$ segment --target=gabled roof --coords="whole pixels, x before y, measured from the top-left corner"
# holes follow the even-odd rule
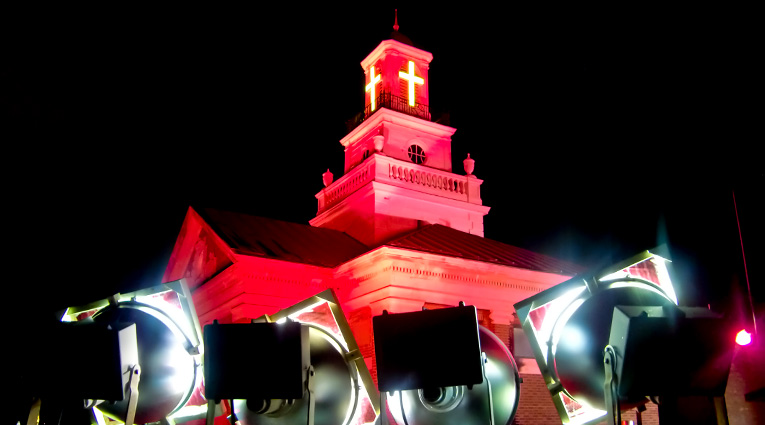
[[[238,254],[254,256],[326,267],[335,267],[367,251],[366,246],[343,232],[273,219],[213,209],[198,210],[202,217],[219,236]]]
[[[324,228],[238,213],[212,209],[198,210],[200,215],[221,238],[238,254],[288,261],[324,267],[335,267],[367,252],[371,249],[343,232]],[[382,245],[386,246],[473,260],[538,271],[569,275],[574,275],[582,272],[582,268],[564,261],[489,239],[470,234],[441,225],[434,224],[425,226]]]
[[[470,234],[438,224],[425,226],[413,232],[385,244],[389,246],[492,263],[508,266],[545,272],[568,275],[574,275],[582,272],[583,268],[568,262],[486,238]]]

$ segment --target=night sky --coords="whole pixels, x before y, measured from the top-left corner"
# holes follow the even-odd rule
[[[11,23],[0,63],[0,138],[4,143],[4,204],[13,255],[5,265],[16,278],[5,284],[28,297],[31,287],[46,309],[78,304],[159,283],[189,205],[227,209],[306,224],[315,215],[322,174],[328,167],[338,178],[342,173],[345,121],[363,109],[364,74],[359,62],[392,32],[394,7],[399,7],[400,31],[434,56],[430,69],[431,110],[449,114],[455,133],[452,146],[455,173],[468,152],[476,161],[475,174],[483,180],[482,199],[492,209],[485,219],[485,237],[589,266],[609,264],[666,242],[673,258],[681,304],[706,305],[738,317],[746,306],[746,282],[733,199],[735,193],[751,284],[757,299],[763,300],[763,164],[756,145],[762,145],[762,44],[757,45],[751,12],[746,10],[597,8],[560,10],[550,6],[507,6],[501,9],[398,6],[367,2],[351,8],[285,5],[242,9],[202,9],[198,8],[43,10],[4,13]]]

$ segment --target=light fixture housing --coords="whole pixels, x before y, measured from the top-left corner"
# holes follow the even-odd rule
[[[562,423],[567,424],[592,424],[601,421],[606,414],[603,388],[605,377],[603,362],[603,349],[609,342],[612,315],[615,306],[677,306],[677,300],[667,265],[670,260],[651,251],[646,251],[609,267],[571,279],[515,304],[515,308]],[[624,407],[646,403],[643,397],[638,399],[624,401]]]
[[[478,325],[476,307],[461,305],[453,307],[377,316],[373,319],[379,388],[386,394],[386,404],[398,424],[437,425],[475,425],[491,423],[506,425],[512,423],[518,404],[520,392],[520,379],[517,366],[511,354],[503,342],[487,328]]]
[[[484,383],[475,385],[470,389],[463,385],[425,389],[405,390],[387,393],[387,402],[390,412],[398,424],[408,423],[412,425],[483,425],[491,423],[499,425],[512,425],[519,404],[521,384],[517,366],[512,355],[505,344],[493,333],[488,329],[479,325],[479,334],[481,350],[483,354],[485,375]],[[450,359],[450,352],[443,352],[437,357]],[[491,412],[489,408],[489,391],[491,395]]]
[[[265,315],[256,319],[255,324],[298,326],[308,333],[308,345],[310,349],[310,364],[314,371],[313,381],[315,400],[314,425],[352,425],[374,423],[380,414],[379,397],[370,373],[335,294],[333,290],[329,289],[271,315]],[[268,400],[266,405],[259,405],[264,400],[256,400],[258,405],[254,406],[252,400],[235,399],[233,409],[241,425],[302,425],[306,423],[309,405],[307,392],[302,398]]]
[[[44,402],[55,399],[79,400],[81,406],[83,400],[103,400],[113,402],[124,400],[126,388],[130,379],[131,367],[138,365],[138,355],[135,324],[114,322],[108,325],[91,321],[73,323],[55,322],[39,332],[36,336],[39,341],[44,341],[45,346],[30,354],[34,357],[36,353],[44,354],[44,358],[35,359],[34,364],[29,368],[28,385]],[[85,355],[81,350],[71,348],[97,347],[97,355]],[[55,361],[51,360],[50,355],[55,355]]]
[[[204,369],[205,395],[208,400],[239,399],[299,399],[303,397],[308,368],[310,364],[309,329],[297,322],[281,323],[251,323],[221,324],[215,323],[204,326],[204,341],[206,349],[204,356]]]
[[[467,385],[472,386],[483,382],[482,362],[476,309],[473,305],[393,314],[386,313],[373,318],[373,326],[375,339],[375,351],[378,375],[378,387],[380,391],[392,391]]]
[[[186,283],[182,279],[124,294],[120,294],[81,306],[68,308],[62,318],[63,322],[91,321],[102,326],[114,326],[121,323],[135,323],[138,359],[141,370],[140,380],[137,388],[139,394],[135,414],[135,423],[149,423],[163,420],[180,409],[187,403],[196,387],[201,383],[202,348],[201,333],[194,305]],[[95,407],[107,416],[124,422],[128,399],[112,403],[102,403]],[[100,347],[90,345],[88,353],[94,357],[100,356]]]
[[[702,307],[680,307],[667,305],[662,307],[652,306],[618,306],[614,308],[609,340],[609,346],[613,347],[616,355],[614,371],[618,378],[616,392],[620,400],[649,396],[666,398],[671,397],[697,396],[720,397],[724,395],[734,350],[729,338],[732,328],[720,315]]]

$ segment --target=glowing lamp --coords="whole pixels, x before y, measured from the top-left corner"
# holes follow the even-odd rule
[[[603,349],[609,342],[613,312],[615,306],[675,306],[677,302],[666,265],[667,260],[649,251],[644,252],[615,265],[581,277],[576,277],[515,304],[516,310],[562,422],[569,424],[584,424],[599,420],[607,413],[604,388],[605,375]],[[621,400],[624,408],[635,407],[645,403],[645,396]]]
[[[735,340],[737,344],[742,346],[749,345],[752,341],[752,337],[750,333],[749,333],[744,329],[743,329],[736,334],[736,336]]]

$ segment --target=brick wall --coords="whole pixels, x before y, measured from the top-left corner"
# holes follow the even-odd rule
[[[549,392],[541,375],[527,374],[523,374],[521,377],[523,381],[521,385],[519,403],[516,415],[513,424],[522,425],[561,425],[561,421],[558,415]]]

